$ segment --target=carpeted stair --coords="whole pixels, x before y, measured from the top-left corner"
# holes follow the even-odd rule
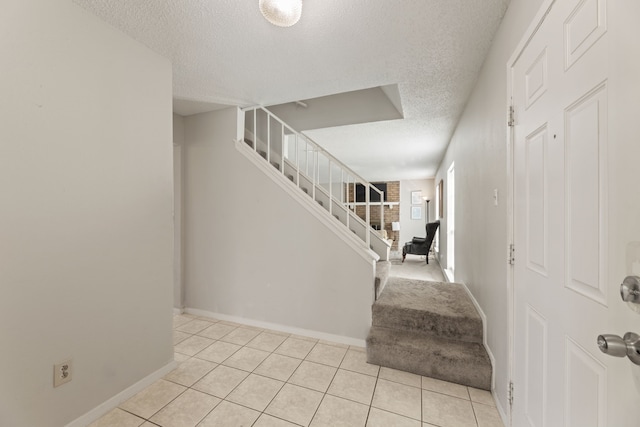
[[[483,330],[482,321],[476,309],[462,285],[454,283],[432,282],[410,279],[391,277],[377,301],[372,306],[373,320],[367,342],[367,362],[375,364],[490,391],[492,370],[489,358],[483,344]]]
[[[376,270],[374,282],[375,297],[376,301],[379,298],[380,294],[386,285],[389,277],[391,265],[391,261],[378,261],[376,264]]]

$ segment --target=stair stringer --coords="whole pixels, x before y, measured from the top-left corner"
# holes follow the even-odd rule
[[[243,116],[238,120],[238,138],[235,143],[245,142],[246,144],[250,143],[254,146],[246,145],[247,151],[243,152],[254,164],[262,166],[266,165],[273,166],[273,168],[262,169],[273,177],[278,175],[282,178],[286,173],[287,168],[295,170],[295,166],[281,153],[273,152],[269,149],[269,145],[262,140],[253,132],[245,127]],[[354,214],[351,218],[360,230],[359,241],[366,247],[367,233],[368,231],[369,248],[379,256],[376,260],[389,261],[391,244],[386,240],[375,230],[369,227],[365,221]],[[299,176],[291,182],[285,178],[286,187],[281,187],[291,189],[296,186],[298,190],[302,190],[300,178],[304,178],[314,188],[315,194],[319,194],[326,198],[324,202],[334,205],[338,205],[346,211],[347,217],[352,214],[343,202],[330,196],[328,192],[317,183],[314,184],[312,179],[300,170]],[[331,213],[324,209],[325,217],[331,221],[335,220],[342,225],[348,231],[344,231],[349,237],[353,237],[349,231],[357,232],[349,227],[346,223],[333,217]],[[304,194],[312,199],[314,207],[324,205],[311,195],[312,194]],[[284,123],[269,111],[263,108],[266,113],[274,117],[284,125]],[[294,130],[289,127],[290,130],[311,141],[307,136]],[[258,146],[264,148],[264,150],[258,150]],[[302,194],[296,192],[288,194]],[[279,171],[276,175],[273,170]],[[249,152],[253,152],[252,156]]]
[[[495,370],[496,363],[495,358],[487,341],[488,334],[487,329],[487,318],[482,308],[473,294],[466,284],[467,283],[462,282],[458,282],[462,286],[478,313],[481,319],[482,323],[483,335],[483,339],[482,343],[490,361],[492,369],[491,386],[491,390],[495,390],[495,382],[496,368]]]
[[[289,181],[281,172],[264,159],[242,140],[239,139],[234,141],[236,149],[283,190],[287,194],[295,200],[328,229],[336,235],[364,259],[373,265],[381,258],[378,254],[367,246],[360,238],[354,235],[346,228],[344,224],[333,217],[326,210],[294,184]]]
[[[325,199],[324,203],[329,203],[329,199],[335,209],[339,209],[344,214],[350,218],[351,224],[356,224],[362,235],[357,234],[363,242],[366,237],[367,229],[369,233],[370,248],[379,255],[381,261],[388,261],[391,246],[378,232],[367,225],[366,222],[356,215],[342,202],[335,198],[331,198],[328,192],[321,185],[312,183],[312,179],[302,172],[300,172],[297,183],[294,179],[293,185],[303,189],[300,179],[307,181],[309,186],[315,186],[316,202],[319,194]],[[285,171],[288,169],[295,169],[286,157],[282,162]],[[356,231],[346,225],[347,224],[340,219],[336,218],[347,230]],[[340,215],[334,210],[329,216]],[[307,195],[312,198],[311,194]]]

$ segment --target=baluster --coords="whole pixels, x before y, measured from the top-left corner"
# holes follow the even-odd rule
[[[332,174],[331,159],[329,156],[328,159],[329,179],[328,177],[329,185],[329,213],[333,215],[333,208],[332,210],[333,204],[332,187]]]
[[[370,187],[368,181],[365,186],[365,215],[366,219],[365,221],[367,226],[366,235],[366,241],[367,247],[370,247],[370,236],[371,232],[370,213]]]
[[[296,185],[300,186],[300,177],[299,156],[299,137],[297,133],[295,133],[295,162],[296,168],[295,166],[296,172]]]
[[[384,198],[385,194],[381,190],[380,195],[380,223],[381,237],[385,234],[381,231],[384,230]]]
[[[315,149],[312,153],[313,162],[312,177],[312,198],[315,202],[316,198],[315,196],[316,192],[316,177],[317,173],[316,173],[318,166],[318,153]]]
[[[284,173],[285,153],[285,133],[284,128],[285,128],[284,124],[281,124],[281,146],[280,150],[281,152],[280,171],[283,175]]]
[[[254,132],[253,139],[253,149],[256,153],[257,151],[258,138],[257,123],[257,110],[255,107],[253,110],[253,134]]]

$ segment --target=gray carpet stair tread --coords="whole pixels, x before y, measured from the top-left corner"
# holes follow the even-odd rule
[[[490,361],[483,344],[454,341],[421,332],[392,329],[373,326],[367,338],[367,362],[416,374],[486,390],[491,390],[491,375],[492,369]]]
[[[462,285],[454,283],[433,282],[394,277],[390,277],[380,296],[372,307],[373,317],[373,326],[412,331],[417,331],[439,336],[443,338],[469,342],[482,343],[482,321],[474,305]]]

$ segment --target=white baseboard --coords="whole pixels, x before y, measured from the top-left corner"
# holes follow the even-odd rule
[[[477,301],[474,296],[468,288],[465,283],[456,282],[461,284],[465,290],[479,314],[481,318],[483,327],[483,345],[489,357],[492,369],[491,392],[496,403],[497,409],[505,427],[509,425],[507,414],[497,398],[495,394],[495,367],[496,365],[494,356],[490,348],[487,343],[487,320],[484,312]],[[448,279],[448,274],[449,270],[444,269],[441,264],[440,266],[445,279]]]
[[[495,367],[496,365],[495,358],[490,348],[487,343],[487,319],[485,314],[477,301],[465,283],[461,283],[479,314],[481,318],[483,326],[483,345],[489,357],[492,369],[491,388],[491,392],[499,414],[505,426],[509,425],[507,416],[495,393]]]
[[[447,282],[451,282],[448,279],[447,275],[444,268],[440,262],[438,259],[438,262],[443,276],[445,281]]]
[[[506,412],[500,403],[499,398],[498,400],[494,390],[492,390],[492,393],[495,404],[496,402],[496,407],[504,426],[510,426],[509,419]]]
[[[144,378],[96,407],[70,423],[65,427],[84,427],[96,420],[136,394],[163,377],[177,366],[177,362],[173,361]]]
[[[173,308],[173,314],[175,315],[179,315],[184,313],[184,308]]]
[[[361,347],[366,347],[366,340],[354,338],[300,328],[293,327],[272,323],[212,312],[204,310],[190,308],[186,307],[184,311],[189,314],[217,319],[246,325],[261,328],[308,337],[316,339],[328,341],[336,343]]]
[[[456,281],[453,279],[455,279],[453,271],[449,269],[442,269],[443,273],[443,274],[448,282],[452,282]],[[442,268],[442,266],[440,267]]]
[[[459,283],[462,285],[473,304],[480,316],[482,321],[483,329],[483,345],[490,359],[491,364],[492,368],[492,372],[491,389],[494,390],[495,388],[495,359],[490,348],[487,343],[487,319],[485,314],[477,301],[474,296],[468,288],[465,283]]]
[[[499,414],[505,426],[509,426],[508,418],[505,411],[496,395],[495,390],[496,363],[495,358],[487,342],[487,319],[485,314],[477,301],[466,285],[467,284],[462,283],[463,286],[479,314],[483,324],[483,345],[489,357],[492,369],[491,388],[491,392]]]

